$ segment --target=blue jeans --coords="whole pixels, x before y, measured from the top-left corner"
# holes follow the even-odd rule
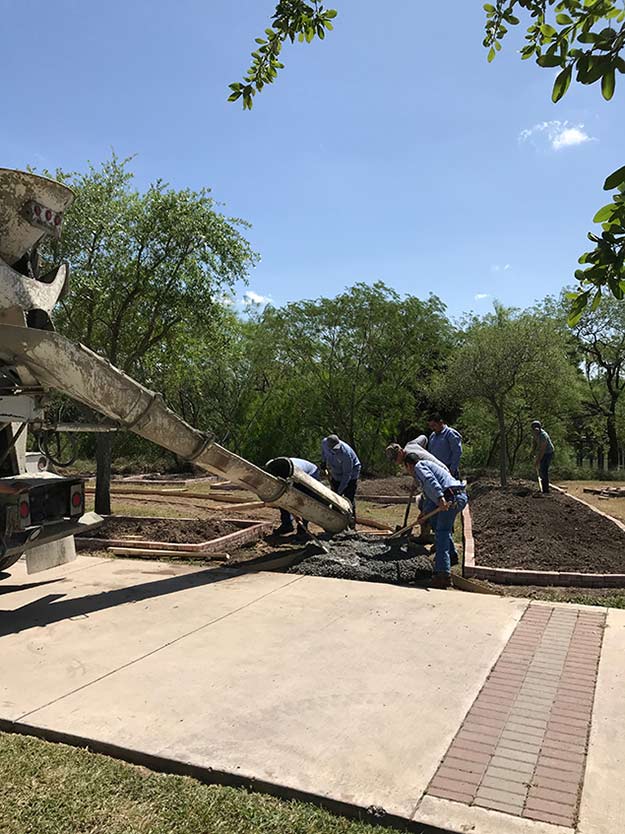
[[[434,572],[451,574],[451,555],[457,553],[453,540],[453,528],[455,519],[468,503],[468,498],[465,491],[456,495],[454,503],[450,509],[433,516],[430,523],[435,533],[435,554]],[[424,507],[424,514],[437,508],[435,504],[427,500]]]
[[[553,457],[553,452],[544,454],[539,465],[539,470],[543,493],[549,493],[550,489],[549,474],[549,470]]]

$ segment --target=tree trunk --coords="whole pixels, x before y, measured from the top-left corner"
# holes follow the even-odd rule
[[[608,469],[614,469],[618,468],[619,456],[619,450],[616,423],[616,416],[615,412],[616,406],[616,402],[611,404],[611,408],[607,418],[608,453]]]
[[[486,467],[490,468],[494,466],[495,452],[496,452],[499,440],[499,435],[497,434],[494,438],[489,451],[486,463]]]
[[[500,443],[500,482],[502,487],[507,487],[507,444],[505,420],[503,409],[498,409],[497,418],[498,419]]]
[[[96,453],[96,481],[95,504],[95,513],[107,515],[111,514],[110,484],[111,478],[112,450],[112,434],[109,432],[102,432],[97,434]]]

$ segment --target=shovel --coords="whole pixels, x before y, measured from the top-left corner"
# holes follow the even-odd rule
[[[402,536],[411,531],[417,523],[421,524],[440,512],[449,508],[447,507],[437,507],[436,509],[422,516],[411,524],[406,526],[387,537],[387,541],[390,541],[398,539]]]
[[[396,527],[396,532],[399,532],[407,526],[411,507],[414,498],[416,487],[414,484],[411,488],[409,498],[408,500],[403,522],[402,527]]]
[[[536,466],[536,470],[537,480],[540,492],[542,492],[543,489],[542,484],[542,480],[540,474],[540,470],[538,466]]]

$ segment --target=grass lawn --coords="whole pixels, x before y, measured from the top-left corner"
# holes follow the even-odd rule
[[[19,735],[0,733],[0,833],[5,834],[255,834],[370,834],[381,829],[333,815],[314,806],[292,801],[284,801],[238,789],[203,784],[190,778],[159,774],[94,753]]]

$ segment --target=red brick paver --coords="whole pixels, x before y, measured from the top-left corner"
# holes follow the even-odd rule
[[[515,630],[465,719],[428,789],[430,795],[557,825],[574,826],[577,820],[601,645],[606,616],[603,611],[591,612],[540,605],[530,605]]]

